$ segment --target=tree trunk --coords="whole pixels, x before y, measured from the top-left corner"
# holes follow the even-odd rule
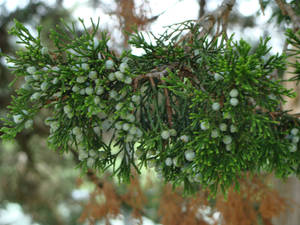
[[[273,220],[274,225],[300,225],[300,182],[298,178],[293,176],[284,181],[274,178],[274,186],[279,192],[281,196],[287,199],[287,210],[278,217]],[[286,98],[287,103],[284,105],[284,109],[289,110],[293,110],[289,113],[300,113],[300,85],[296,85],[296,82],[286,82],[285,86],[289,89],[293,88],[297,93],[297,97],[292,99],[290,98]],[[295,70],[292,68],[290,66],[284,75],[285,80],[296,75],[291,73]],[[291,62],[295,62],[297,58],[292,57],[288,59]],[[300,149],[297,150],[300,151]]]

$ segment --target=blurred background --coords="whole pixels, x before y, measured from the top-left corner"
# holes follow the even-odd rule
[[[93,170],[84,175],[76,167],[77,160],[71,152],[63,155],[48,149],[46,143],[48,128],[42,124],[47,112],[43,112],[34,122],[34,129],[20,133],[14,142],[0,144],[0,225],[56,225],[105,224],[120,225],[125,224],[204,225],[212,224],[249,225],[255,224],[270,225],[300,225],[300,187],[298,179],[292,176],[285,181],[277,180],[271,175],[259,175],[243,180],[240,195],[231,190],[226,201],[221,195],[214,200],[207,200],[207,193],[199,191],[198,195],[191,197],[182,197],[180,188],[173,191],[168,185],[162,184],[153,171],[144,170],[141,176],[137,176],[127,185],[118,183],[109,173],[102,175],[96,174]],[[34,33],[37,25],[43,25],[42,42],[49,47],[49,33],[62,18],[67,22],[75,21],[78,17],[83,18],[87,26],[91,25],[90,18],[96,20],[100,17],[100,29],[108,31],[111,35],[110,47],[118,53],[125,49],[129,49],[127,42],[134,27],[143,32],[151,31],[155,34],[163,33],[165,26],[188,20],[194,20],[215,9],[221,4],[222,0],[80,0],[0,0],[0,46],[1,52],[12,55],[19,47],[16,43],[16,39],[7,33],[15,18],[23,23]],[[290,26],[288,18],[281,14],[274,0],[238,0],[230,17],[229,34],[235,33],[235,39],[243,38],[254,45],[259,42],[259,37],[271,36],[272,53],[281,52],[286,48],[284,33],[285,29]],[[15,77],[8,71],[5,59],[1,57],[0,64],[0,117],[6,116],[6,108],[17,85],[9,89],[8,84]],[[296,111],[299,107],[299,99],[297,98],[289,103]],[[300,12],[300,1],[288,1]],[[132,49],[134,54],[143,54],[136,49]],[[79,31],[82,29],[77,22]]]

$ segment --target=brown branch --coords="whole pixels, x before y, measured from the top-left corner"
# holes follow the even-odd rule
[[[291,20],[293,24],[294,29],[296,30],[300,29],[300,17],[298,16],[297,15],[291,6],[291,5],[282,0],[275,0],[283,15],[288,15]]]
[[[223,1],[220,7],[219,7],[214,11],[205,15],[201,18],[198,20],[197,25],[198,25],[202,28],[202,32],[201,30],[199,37],[203,37],[206,34],[212,29],[216,22],[217,21],[223,19],[224,16],[227,17],[232,9],[236,1],[234,0],[223,0]]]
[[[169,126],[171,128],[173,124],[172,119],[172,109],[171,107],[169,94],[167,88],[164,88],[164,94],[166,98],[166,102],[167,114]],[[163,81],[162,82],[165,86],[165,81]]]

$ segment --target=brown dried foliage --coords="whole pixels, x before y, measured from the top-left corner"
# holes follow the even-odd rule
[[[235,191],[233,187],[228,191],[227,199],[224,199],[223,194],[219,194],[213,201],[207,201],[208,192],[204,191],[200,191],[195,195],[183,197],[182,189],[178,188],[174,190],[170,185],[165,185],[160,197],[159,203],[158,214],[161,224],[166,225],[206,225],[210,224],[207,219],[208,217],[213,224],[232,225],[259,225],[261,220],[264,225],[272,225],[271,220],[282,212],[287,209],[287,201],[279,196],[278,192],[270,187],[268,181],[268,177],[261,175],[254,176],[246,175],[245,178],[240,180],[240,192]],[[138,219],[140,225],[142,221],[142,216],[147,216],[146,207],[147,201],[144,189],[140,186],[139,177],[135,175],[125,189],[125,194],[118,194],[117,186],[107,181],[101,181],[102,188],[99,187],[99,179],[92,180],[97,186],[96,190],[91,194],[89,202],[85,206],[80,221],[89,220],[90,224],[94,224],[98,220],[104,219],[109,225],[109,218],[120,216],[121,208],[125,206],[132,208],[132,218]],[[217,212],[221,213],[219,219],[214,219],[213,214]]]
[[[227,200],[224,199],[223,196],[219,195],[216,202],[216,209],[221,212],[222,219],[226,225],[259,225],[259,217],[261,217],[265,225],[271,225],[271,219],[277,216],[287,208],[286,200],[281,197],[278,192],[271,188],[265,180],[268,180],[266,176],[256,176],[250,177],[248,174],[245,179],[240,179],[240,193],[234,191],[232,187],[229,191]]]

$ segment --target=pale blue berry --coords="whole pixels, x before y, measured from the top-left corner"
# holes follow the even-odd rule
[[[126,77],[124,81],[126,84],[131,84],[132,82],[132,78],[130,77]]]
[[[124,73],[128,67],[128,64],[125,62],[124,62],[120,64],[119,68],[122,73]]]
[[[224,77],[219,74],[214,74],[214,77],[215,81],[219,81],[224,79]]]
[[[230,100],[230,104],[233,106],[237,106],[239,102],[240,101],[236,98],[231,98]]]
[[[292,139],[292,142],[295,143],[295,144],[299,142],[299,137],[298,136],[294,136]]]
[[[32,66],[30,68],[29,66],[26,70],[28,73],[32,75],[35,74],[36,70],[36,68]]]
[[[119,72],[121,71],[116,71],[118,72],[115,72],[115,76],[117,80],[122,81],[124,77],[123,73]]]
[[[101,100],[100,101],[100,97],[96,96],[94,99],[94,102],[97,106],[99,104]]]
[[[65,105],[63,109],[66,114],[68,114],[72,112],[72,108],[68,105],[66,105],[66,107]]]
[[[189,141],[189,137],[186,135],[182,135],[181,137],[180,135],[180,140],[186,143]]]
[[[220,104],[217,102],[216,102],[212,104],[212,108],[214,111],[218,111],[220,108]]]
[[[116,73],[110,73],[108,76],[108,78],[110,81],[114,81],[116,79],[115,74]]]
[[[27,130],[29,128],[32,127],[33,123],[33,120],[30,119],[26,121],[24,125]]]
[[[217,138],[219,135],[219,131],[215,129],[216,130],[212,130],[211,135],[212,138]]]
[[[239,94],[237,89],[232,89],[229,94],[232,98],[236,98],[238,95]]]
[[[195,157],[195,152],[192,150],[189,150],[185,151],[185,157],[187,161],[193,161]]]
[[[225,123],[221,123],[219,126],[220,130],[224,132],[227,130],[227,125]]]
[[[130,129],[130,125],[128,123],[124,123],[122,126],[122,128],[124,131],[128,131]]]
[[[48,48],[47,47],[43,47],[41,50],[41,54],[44,55],[48,54]]]
[[[104,88],[101,86],[97,86],[96,89],[96,94],[99,95],[103,94],[104,92]]]
[[[177,131],[175,129],[171,129],[169,130],[170,136],[176,136],[177,135]]]
[[[30,98],[31,101],[35,101],[39,99],[41,97],[41,93],[37,92],[33,94],[32,94]]]
[[[230,132],[233,133],[237,132],[238,129],[237,128],[235,125],[231,125],[230,128]]]
[[[166,158],[165,162],[166,166],[171,166],[172,164],[172,160],[169,156],[168,158]]]
[[[166,140],[167,139],[170,137],[170,132],[168,130],[164,130],[163,132],[162,130],[161,137]]]
[[[111,60],[107,60],[105,63],[105,68],[108,69],[112,69],[114,65],[114,62]]]
[[[291,134],[295,136],[296,135],[298,134],[299,130],[297,128],[293,128],[291,131]]]
[[[84,70],[89,70],[89,65],[87,63],[83,63],[82,65],[81,63],[81,68]]]
[[[85,76],[80,76],[76,78],[76,81],[79,83],[84,83],[86,81],[87,77]]]
[[[232,137],[228,135],[225,135],[223,138],[223,143],[227,145],[230,144],[231,144],[232,140]]]
[[[137,95],[133,95],[131,98],[132,101],[136,103],[139,103],[141,99],[141,97]]]
[[[87,167],[92,168],[94,166],[95,160],[94,158],[88,158],[87,163]]]
[[[21,123],[24,119],[22,115],[13,115],[13,121],[17,124]]]
[[[200,126],[202,130],[208,130],[209,128],[209,123],[205,121],[203,122],[201,122]]]
[[[290,152],[294,152],[297,151],[297,145],[295,144],[293,144],[289,146],[289,150]]]
[[[97,72],[93,71],[90,71],[88,77],[89,75],[89,78],[93,80],[97,79]]]

